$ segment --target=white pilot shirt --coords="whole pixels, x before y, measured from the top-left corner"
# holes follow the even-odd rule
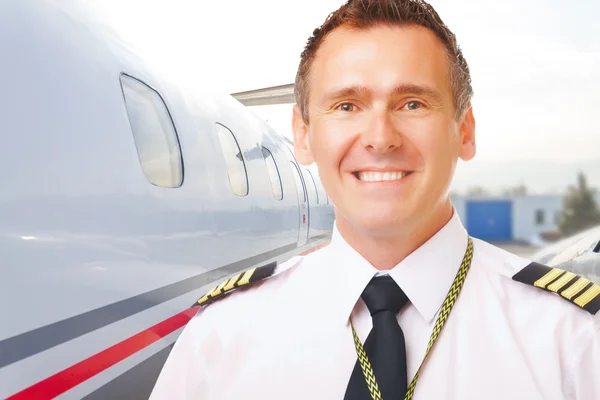
[[[363,344],[372,326],[371,317],[360,296],[366,284],[379,272],[346,243],[335,227],[330,245],[304,257],[297,257],[279,266],[275,275],[246,289],[237,290],[203,309],[189,322],[177,341],[157,381],[151,399],[191,399],[214,400],[266,399],[289,400],[342,399],[357,358],[349,316]],[[512,276],[531,262],[474,238],[474,253],[471,267],[462,290],[445,326],[420,374],[413,400],[482,400],[596,400],[600,399],[600,312],[595,316],[562,298],[539,288],[512,280]],[[398,321],[405,335],[409,383],[420,365],[438,313],[464,256],[469,238],[456,213],[449,223],[433,237],[389,272],[411,301],[399,314]]]

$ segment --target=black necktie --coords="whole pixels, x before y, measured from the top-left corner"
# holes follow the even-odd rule
[[[409,302],[406,295],[390,276],[380,276],[372,279],[363,292],[361,296],[367,306],[372,317],[373,327],[363,346],[369,359],[382,396],[383,400],[403,400],[407,390],[407,379],[405,345],[404,335],[397,321],[397,313]],[[344,400],[371,400],[371,396],[366,383],[359,361],[357,360],[347,388]]]

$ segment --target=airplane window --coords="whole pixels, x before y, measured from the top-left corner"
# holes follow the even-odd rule
[[[317,178],[315,181],[317,189],[319,200],[320,200],[324,199],[324,203],[329,204],[327,195],[320,179],[320,177],[317,177]]]
[[[283,197],[283,192],[282,185],[279,172],[274,158],[271,152],[263,146],[262,151],[263,155],[271,181],[273,194],[277,200],[281,200]]]
[[[310,170],[306,170],[310,176],[314,186],[316,193],[316,203],[319,204],[321,199],[323,199],[325,195],[324,191],[320,183],[318,184]]]
[[[232,190],[238,196],[246,196],[249,192],[247,172],[241,149],[233,133],[228,128],[217,122],[217,131],[223,154],[227,166],[229,179]]]
[[[153,89],[135,78],[122,74],[120,79],[129,120],[142,169],[149,182],[157,186],[172,188],[181,186],[183,179],[183,170],[181,150],[175,128],[168,110],[161,96]]]
[[[296,177],[297,190],[299,194],[302,193],[303,195],[303,202],[307,202],[308,200],[306,191],[302,182],[302,179],[300,175],[300,170],[299,172],[297,165],[290,161],[290,163],[292,166],[292,170],[293,170]]]
[[[312,185],[306,185],[311,188],[309,191],[309,195],[310,203],[315,204],[319,204],[319,198],[316,184],[313,177],[311,172],[307,169],[303,169],[310,178],[311,183],[312,181]],[[306,182],[309,179],[305,179]]]

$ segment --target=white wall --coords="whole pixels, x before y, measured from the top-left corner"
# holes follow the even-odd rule
[[[533,195],[535,196],[513,197],[513,213],[512,217],[513,233],[513,239],[518,240],[530,241],[536,235],[543,232],[552,232],[558,230],[558,217],[563,205],[563,197],[558,195]],[[543,222],[539,224],[536,220],[536,210],[540,210],[543,216]]]
[[[533,236],[542,232],[554,231],[558,230],[557,214],[562,212],[564,197],[560,195],[531,195],[523,197],[517,197],[513,199],[513,236],[515,240],[524,240],[529,241]],[[544,216],[544,224],[536,224],[536,210],[543,210]],[[600,191],[596,193],[596,202],[600,207]]]

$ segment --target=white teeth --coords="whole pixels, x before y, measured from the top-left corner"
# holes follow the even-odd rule
[[[391,181],[399,180],[403,178],[407,173],[399,171],[395,172],[383,172],[385,173],[367,171],[365,172],[359,172],[358,174],[359,180],[367,182]]]

